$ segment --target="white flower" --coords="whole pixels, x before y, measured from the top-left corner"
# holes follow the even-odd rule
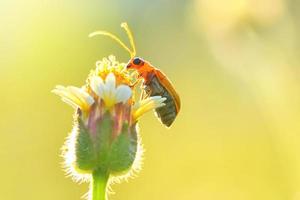
[[[106,107],[109,108],[113,107],[116,104],[121,102],[125,104],[132,95],[132,91],[130,87],[126,85],[122,84],[116,87],[116,79],[114,74],[113,73],[109,73],[104,81],[98,76],[92,76],[90,80],[90,85],[95,94],[99,97],[104,101]],[[138,120],[143,114],[151,110],[165,105],[163,102],[167,99],[160,96],[153,96],[138,102],[132,107],[133,115],[132,117],[134,121]]]
[[[116,79],[114,74],[113,73],[109,73],[106,77],[105,82],[99,76],[95,76],[91,77],[90,81],[90,85],[93,92],[104,101],[106,108],[110,108],[116,104],[121,102],[124,103],[128,101],[132,94],[131,88],[129,86],[122,84],[116,87]]]

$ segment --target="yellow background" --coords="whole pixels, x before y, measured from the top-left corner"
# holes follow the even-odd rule
[[[58,200],[79,199],[89,189],[87,184],[78,185],[65,176],[61,166],[60,149],[72,125],[72,108],[61,102],[59,98],[50,92],[56,84],[81,86],[96,61],[111,54],[116,55],[119,61],[128,62],[128,54],[115,43],[106,37],[88,38],[89,33],[98,29],[105,29],[120,35],[127,43],[127,39],[119,24],[126,20],[133,30],[136,39],[138,55],[149,61],[168,75],[182,98],[182,109],[171,129],[167,130],[157,121],[151,112],[141,119],[141,133],[146,151],[143,169],[137,178],[112,187],[116,195],[111,195],[110,200],[180,200],[300,200],[300,41],[300,3],[295,0],[201,0],[179,1],[172,0],[134,1],[113,0],[109,1],[49,0],[0,0],[0,160],[0,199],[11,200]]]

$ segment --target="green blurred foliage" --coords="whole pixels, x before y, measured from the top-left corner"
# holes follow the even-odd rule
[[[133,30],[136,39],[138,55],[148,60],[167,74],[174,84],[182,99],[182,109],[172,128],[167,131],[150,113],[141,120],[141,133],[146,151],[143,169],[137,178],[112,187],[116,194],[111,196],[111,200],[124,199],[139,200],[158,199],[253,200],[300,200],[300,98],[299,57],[300,9],[299,2],[294,0],[230,0],[226,1],[206,0],[175,1],[171,0],[138,1],[98,0],[87,1],[33,0],[26,1],[10,0],[0,0],[0,88],[1,94],[0,115],[1,199],[7,200],[26,199],[31,200],[78,199],[89,189],[87,184],[77,185],[64,175],[61,165],[60,149],[67,135],[71,131],[73,110],[61,102],[58,97],[50,93],[56,84],[82,86],[89,72],[102,57],[114,54],[120,61],[127,62],[128,54],[115,43],[107,38],[87,38],[88,33],[100,29],[109,30],[127,39],[119,26],[121,22],[127,21]]]

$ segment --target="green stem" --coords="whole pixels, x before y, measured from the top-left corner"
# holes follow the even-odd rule
[[[92,200],[106,200],[106,189],[109,176],[110,175],[106,172],[108,171],[96,170],[93,172],[92,189]]]

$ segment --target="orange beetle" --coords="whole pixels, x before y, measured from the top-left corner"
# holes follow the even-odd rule
[[[166,98],[165,106],[155,109],[156,113],[161,122],[168,127],[173,123],[180,109],[180,100],[179,96],[169,79],[158,69],[153,66],[148,62],[138,57],[135,57],[136,51],[134,42],[132,34],[127,24],[128,23],[122,23],[120,27],[124,28],[129,38],[132,49],[131,51],[119,38],[112,34],[108,32],[104,31],[98,31],[90,34],[90,38],[96,35],[105,35],[110,37],[115,40],[126,50],[130,53],[131,59],[127,65],[127,69],[135,69],[138,73],[138,80],[143,79],[143,91],[144,93],[142,98],[154,96],[161,96]]]

